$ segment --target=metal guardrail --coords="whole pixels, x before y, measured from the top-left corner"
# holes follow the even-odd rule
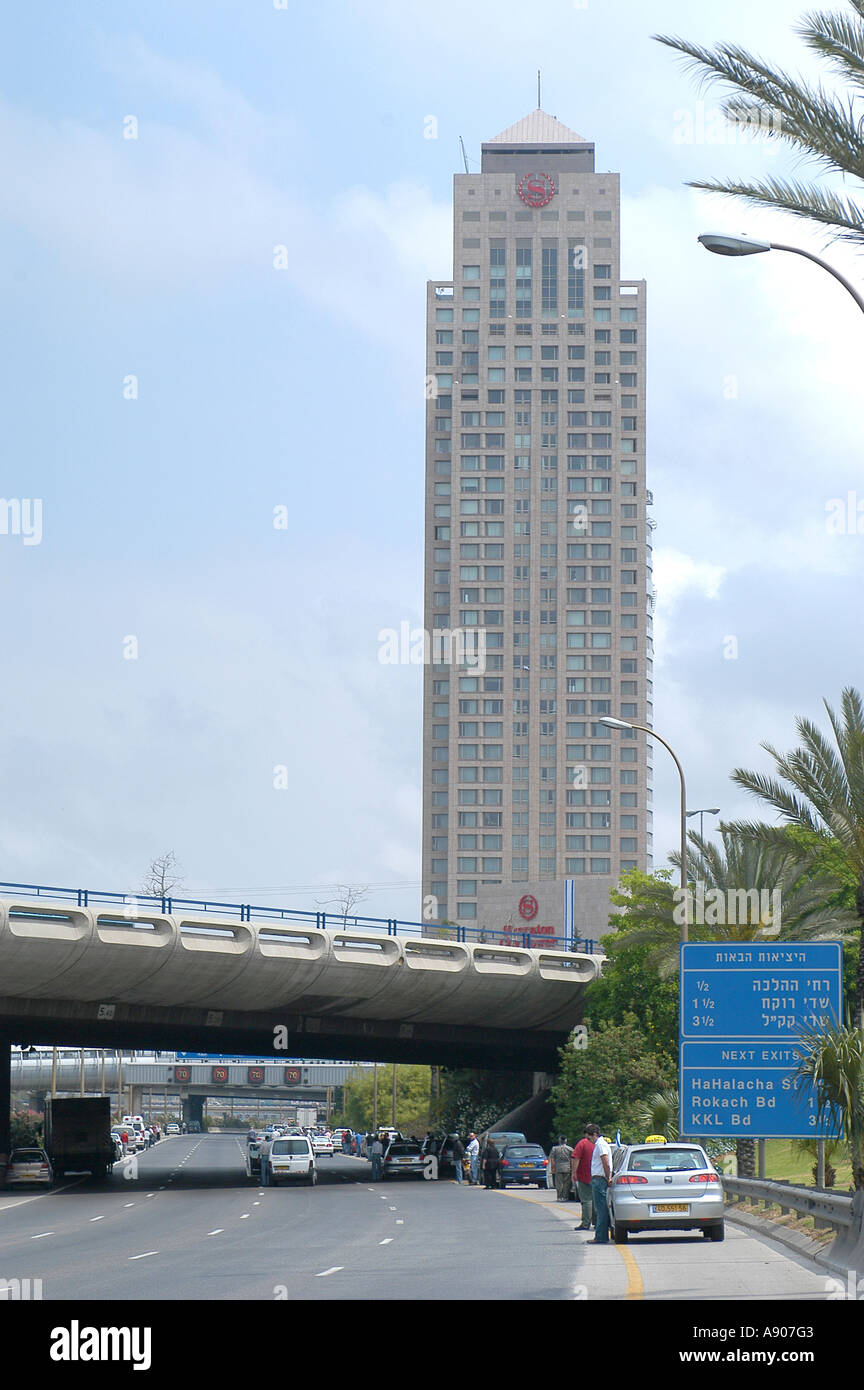
[[[447,925],[306,910],[181,898],[126,894],[112,891],[0,882],[0,897],[28,897],[52,900],[73,901],[80,907],[104,905],[157,911],[163,915],[192,912],[203,914],[216,911],[221,916],[239,916],[240,922],[249,922],[254,918],[296,921],[321,929],[336,930],[368,930],[394,936],[434,937],[465,943],[502,945],[590,954],[598,954],[598,940],[562,935],[541,936],[537,933],[465,927],[457,924]]]
[[[852,1195],[830,1194],[827,1190],[760,1179],[747,1179],[722,1176],[723,1190],[739,1202],[760,1203],[764,1206],[778,1205],[782,1214],[793,1211],[800,1215],[813,1216],[815,1228],[831,1228],[838,1235],[852,1230],[854,1222]]]

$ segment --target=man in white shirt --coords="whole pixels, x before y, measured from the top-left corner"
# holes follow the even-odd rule
[[[591,1161],[591,1184],[596,1227],[592,1243],[609,1243],[609,1220],[607,1202],[607,1188],[612,1176],[611,1146],[596,1124],[586,1127],[586,1135],[594,1141],[594,1148]]]
[[[479,1158],[480,1146],[475,1133],[471,1132],[469,1136],[469,1141],[466,1147],[466,1154],[468,1155],[470,1163],[470,1185],[478,1185],[479,1181]]]

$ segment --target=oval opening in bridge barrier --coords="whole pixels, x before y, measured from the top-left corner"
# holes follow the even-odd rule
[[[62,940],[80,939],[89,933],[90,923],[85,913],[73,911],[63,911],[44,908],[31,908],[14,906],[9,908],[9,930],[15,936]]]
[[[403,945],[404,959],[408,967],[417,970],[436,970],[444,972],[459,972],[466,968],[470,954],[464,946],[443,942],[404,940]]]
[[[336,933],[333,938],[333,957],[339,961],[385,966],[393,965],[402,958],[399,945],[393,938],[383,937],[378,939],[342,933]]]
[[[533,971],[533,960],[527,952],[516,950],[475,947],[473,951],[473,962],[476,970],[481,973],[491,973],[528,974]]]
[[[217,926],[204,922],[181,920],[179,926],[181,945],[186,950],[214,953],[235,954],[242,954],[250,948],[253,938],[251,931],[246,926],[238,927],[227,924]]]
[[[97,916],[97,934],[100,940],[108,944],[162,946],[174,939],[174,932],[170,923],[161,918],[150,918],[132,919],[104,914]]]
[[[326,953],[327,943],[323,933],[318,933],[267,928],[258,930],[257,937],[260,953],[264,957],[273,959],[318,960]]]
[[[546,979],[567,979],[586,984],[599,977],[599,972],[593,958],[583,955],[574,955],[541,953],[538,958],[539,974]]]

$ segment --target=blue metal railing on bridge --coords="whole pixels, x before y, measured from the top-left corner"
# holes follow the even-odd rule
[[[366,930],[395,935],[434,937],[465,943],[506,945],[592,954],[597,953],[597,941],[564,934],[558,935],[528,930],[467,927],[454,923],[445,925],[338,913],[221,902],[210,900],[152,896],[88,889],[76,889],[0,881],[0,897],[27,897],[73,901],[79,906],[113,905],[154,910],[164,915],[177,912],[216,913],[223,916],[238,917],[241,922],[251,922],[252,918],[297,922],[328,930]]]

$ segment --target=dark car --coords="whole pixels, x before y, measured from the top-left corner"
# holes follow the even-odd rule
[[[541,1145],[527,1144],[510,1144],[502,1151],[499,1178],[502,1185],[521,1185],[536,1184],[543,1187],[547,1187],[548,1159]]]
[[[424,1154],[433,1154],[438,1160],[438,1175],[443,1177],[446,1173],[455,1171],[456,1161],[454,1155],[454,1135],[444,1136],[439,1135],[423,1141],[422,1150]],[[463,1157],[460,1161],[464,1171],[464,1144],[463,1147]]]

